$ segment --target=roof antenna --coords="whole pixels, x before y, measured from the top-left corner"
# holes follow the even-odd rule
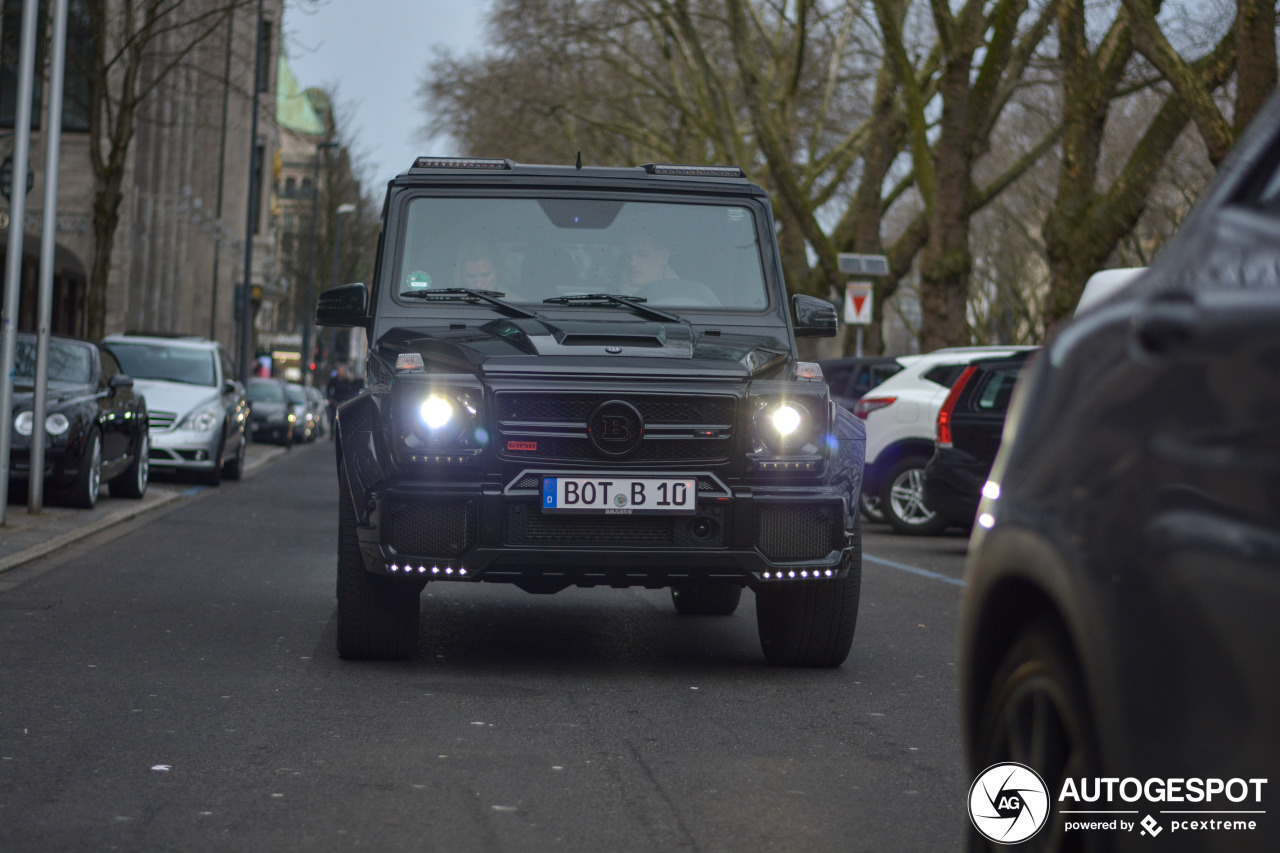
[[[581,151],[577,151],[576,169],[582,169],[582,162]]]

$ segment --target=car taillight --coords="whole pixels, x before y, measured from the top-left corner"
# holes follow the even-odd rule
[[[858,400],[855,404],[853,412],[856,416],[865,419],[870,412],[889,406],[896,401],[896,397],[864,397]]]
[[[953,411],[960,395],[965,385],[976,370],[975,366],[970,365],[964,369],[953,385],[940,410],[937,418],[935,439],[937,446],[947,448],[952,447],[952,438],[951,423]]]

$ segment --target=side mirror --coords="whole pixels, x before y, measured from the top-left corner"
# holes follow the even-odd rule
[[[238,390],[238,384],[233,380],[224,380],[222,387],[223,393],[230,394],[235,394]]]
[[[108,381],[108,387],[112,389],[131,388],[134,386],[134,379],[130,376],[123,374],[115,374],[110,377]]]
[[[829,301],[802,294],[797,294],[792,297],[795,320],[795,336],[800,337],[830,337],[837,334],[837,314],[835,308]]]
[[[368,290],[363,283],[353,283],[326,290],[319,295],[315,316],[316,325],[346,327],[366,327],[368,323],[367,310]]]

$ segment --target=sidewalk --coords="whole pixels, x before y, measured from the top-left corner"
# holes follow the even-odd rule
[[[164,479],[152,479],[143,498],[139,500],[110,497],[105,483],[96,507],[90,510],[45,505],[40,513],[35,515],[28,513],[25,494],[7,506],[5,524],[0,527],[0,573],[46,555],[73,542],[182,498],[191,496],[211,488],[165,475]],[[249,443],[246,455],[246,476],[286,452],[283,447]],[[236,484],[225,479],[221,488],[234,488]]]

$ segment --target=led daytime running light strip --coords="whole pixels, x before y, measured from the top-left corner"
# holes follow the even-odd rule
[[[830,569],[821,570],[817,569],[811,570],[802,569],[772,572],[763,572],[763,580],[796,580],[832,578],[836,576],[836,570]]]
[[[435,564],[429,568],[424,565],[401,565],[393,563],[389,567],[390,572],[394,574],[414,574],[430,574],[434,576],[449,576],[468,577],[468,571],[461,566],[456,569],[451,566],[441,567]]]

